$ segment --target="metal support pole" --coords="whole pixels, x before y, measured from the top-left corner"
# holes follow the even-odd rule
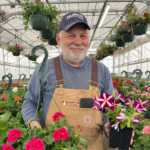
[[[140,62],[140,68],[142,71],[142,61],[143,49],[143,45],[141,45],[141,49]]]
[[[115,73],[115,59],[114,56],[112,62],[113,60],[113,73]]]
[[[4,55],[4,49],[2,48],[3,61],[4,65],[3,63],[3,70],[5,76],[5,68]]]
[[[30,61],[28,59],[29,65],[29,79],[30,77]]]
[[[118,67],[119,65],[118,70],[118,76],[120,73],[120,55],[118,58]]]
[[[128,57],[127,62],[128,60],[127,65],[127,72],[129,72],[129,64],[130,56],[128,51]]]

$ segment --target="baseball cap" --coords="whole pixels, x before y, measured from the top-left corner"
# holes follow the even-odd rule
[[[87,18],[86,20],[85,16],[78,12],[70,12],[66,14],[62,17],[62,18],[61,22],[59,26],[58,32],[62,31],[62,30],[66,32],[67,31],[74,25],[78,23],[82,23],[86,26],[89,31],[90,29],[90,28],[87,22]]]

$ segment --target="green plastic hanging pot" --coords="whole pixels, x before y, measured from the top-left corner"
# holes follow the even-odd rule
[[[40,31],[42,38],[43,39],[53,39],[55,35],[55,30],[53,29],[45,29],[47,30]]]
[[[56,42],[55,36],[53,39],[49,39],[48,42],[49,45],[57,45],[57,40]]]
[[[116,42],[116,46],[119,47],[124,47],[125,46],[125,42],[123,41],[121,40],[123,39],[117,39]]]
[[[29,56],[28,59],[32,61],[36,61],[36,57]]]
[[[19,56],[20,55],[20,51],[18,52],[12,52],[13,56]]]
[[[125,33],[121,35],[122,41],[127,42],[132,42],[134,40],[134,36],[132,32],[128,32],[126,33]]]
[[[146,33],[148,29],[148,24],[139,24],[138,26],[136,25],[132,25],[132,30],[134,35],[141,35],[146,34]]]
[[[34,30],[41,31],[46,30],[49,24],[50,20],[50,19],[47,15],[43,14],[33,14],[29,15],[29,20],[31,25]]]

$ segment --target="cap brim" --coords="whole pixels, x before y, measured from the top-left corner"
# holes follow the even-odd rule
[[[82,22],[75,22],[73,23],[68,25],[62,30],[66,32],[67,31],[74,25],[78,23],[80,23],[84,24],[87,28],[89,31],[90,29],[90,28],[86,23]]]

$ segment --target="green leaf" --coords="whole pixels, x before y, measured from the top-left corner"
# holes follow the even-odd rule
[[[120,128],[122,129],[127,126],[123,123],[120,123]]]
[[[1,102],[0,104],[0,108],[1,106],[2,108],[6,106],[7,106],[7,102]]]
[[[59,150],[62,150],[60,149],[64,147],[57,142],[55,142],[55,148]]]
[[[78,137],[77,140],[81,145],[87,145],[87,140],[85,139],[80,138],[82,137]]]
[[[45,136],[43,139],[44,141],[47,145],[51,145],[54,141],[54,138],[52,138],[52,135],[47,135],[49,136]]]
[[[71,143],[72,142],[68,141],[64,143],[65,147],[69,149],[71,148]]]
[[[20,145],[16,148],[14,149],[16,150],[22,150]]]
[[[7,122],[8,121],[10,116],[11,116],[11,113],[10,112],[6,112],[5,114],[0,115],[0,123],[5,122]]]
[[[68,150],[78,150],[77,146],[75,145],[74,145]]]

